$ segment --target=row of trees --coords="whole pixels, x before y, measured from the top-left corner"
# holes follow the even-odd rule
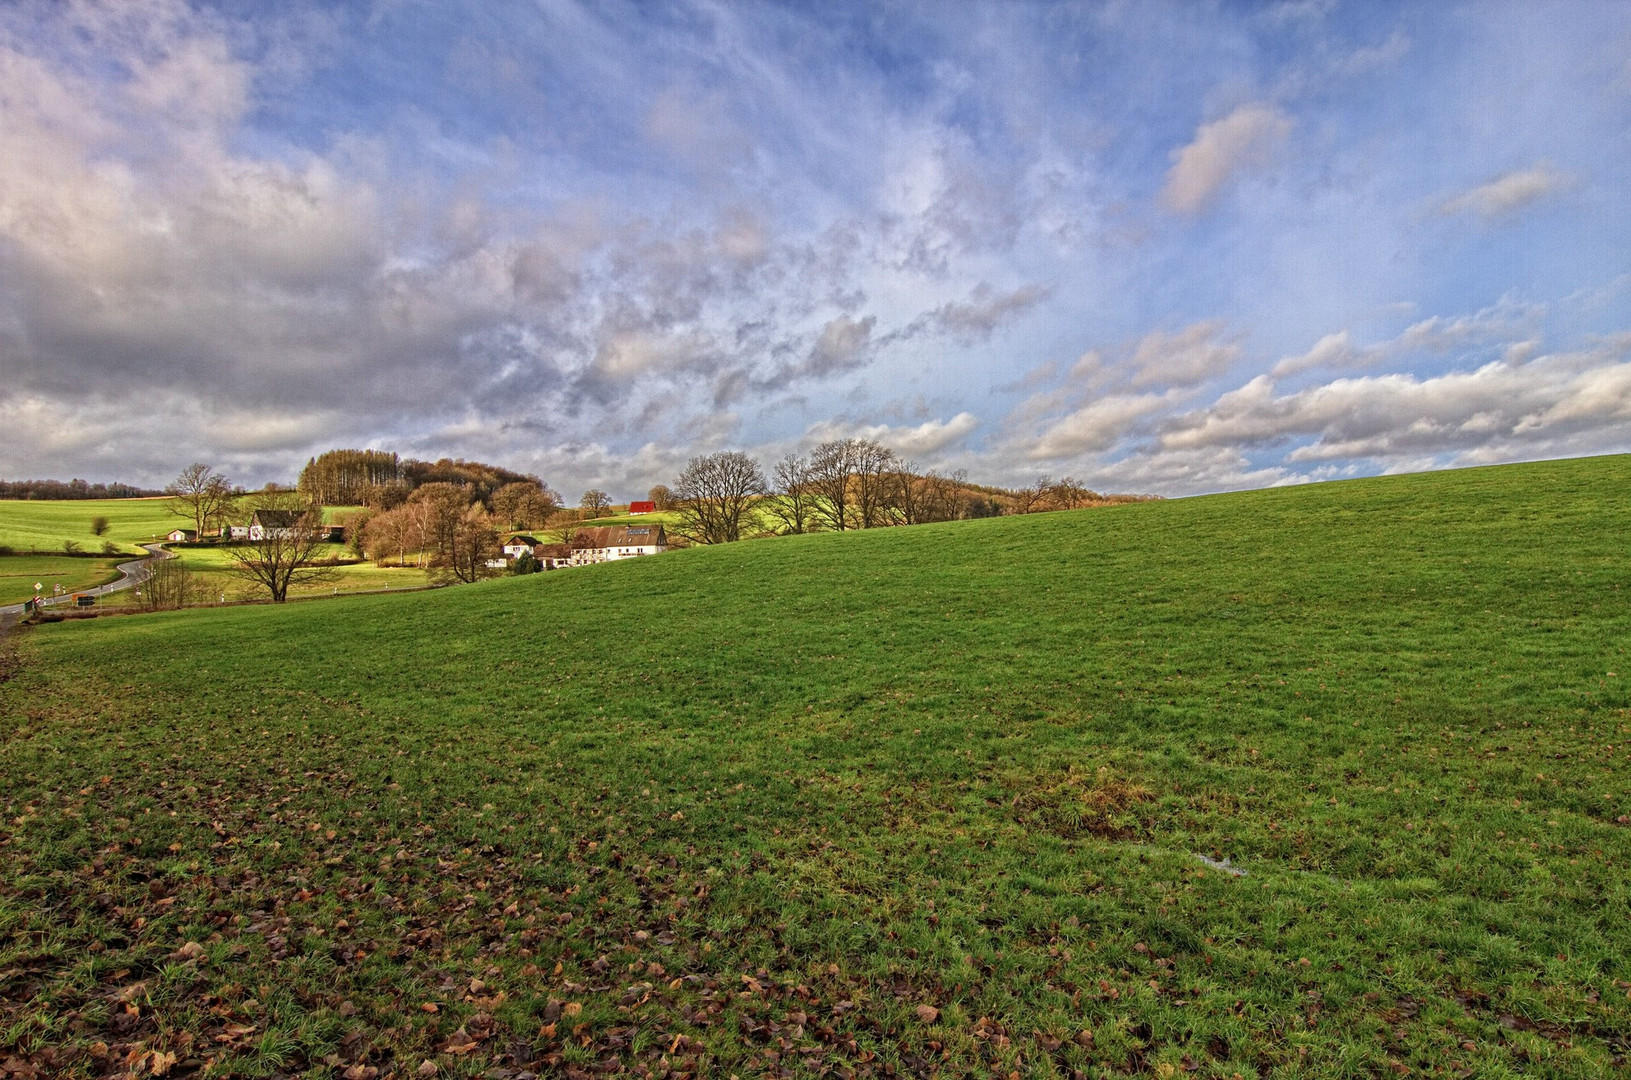
[[[293,584],[320,580],[332,571],[332,561],[321,558],[327,533],[319,492],[351,499],[403,484],[401,499],[359,510],[348,518],[353,549],[383,565],[410,561],[452,580],[473,581],[493,571],[505,532],[549,527],[570,545],[579,515],[563,509],[558,495],[536,478],[473,463],[444,460],[428,471],[378,451],[333,451],[309,462],[298,493],[271,489],[249,496],[202,462],[189,466],[166,490],[173,497],[172,511],[193,521],[197,531],[257,509],[293,510],[297,523],[291,528],[268,531],[262,539],[229,549],[236,571],[282,601]],[[1039,477],[1035,483],[1012,491],[975,487],[962,474],[924,471],[875,440],[852,438],[825,442],[806,455],[784,455],[768,478],[757,461],[736,450],[693,458],[671,487],[657,484],[648,494],[659,510],[679,511],[678,535],[695,543],[720,544],[767,532],[792,534],[826,530],[843,531],[1086,506],[1110,501],[1071,478]],[[612,505],[607,493],[592,488],[580,501],[582,515],[597,516]],[[455,479],[424,479],[443,474]]]
[[[739,451],[721,452],[691,459],[672,487],[653,487],[651,497],[663,509],[665,501],[680,513],[681,523],[675,531],[695,543],[732,542],[751,532],[802,533],[823,530],[841,531],[1094,506],[1137,497],[1100,495],[1069,476],[1057,481],[1044,476],[1018,490],[983,488],[970,484],[963,472],[924,471],[875,440],[853,438],[825,442],[806,455],[788,454],[776,463],[768,478],[756,461]]]
[[[506,515],[496,515],[481,504],[472,486],[447,482],[436,482],[417,487],[402,505],[368,516],[355,536],[358,548],[382,566],[395,559],[398,565],[407,565],[410,556],[426,570],[441,571],[456,580],[473,581],[487,573],[487,564],[501,553],[500,524],[507,522],[513,528],[520,509],[512,506]]]
[[[0,499],[37,500],[80,500],[137,498],[155,496],[163,493],[123,483],[91,483],[77,478],[66,482],[54,480],[0,480]]]
[[[970,486],[962,472],[943,474],[933,470],[924,471],[875,440],[853,438],[825,442],[806,455],[788,454],[776,463],[768,479],[757,462],[739,451],[724,452],[693,458],[672,486],[652,489],[654,502],[659,491],[682,516],[677,532],[696,543],[721,543],[740,539],[746,530],[763,527],[760,511],[770,519],[771,531],[792,534],[825,530],[842,531],[989,516],[1002,512],[1002,505]]]

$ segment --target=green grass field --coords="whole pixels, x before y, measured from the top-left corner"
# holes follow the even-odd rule
[[[105,541],[113,541],[124,551],[140,556],[140,543],[160,540],[174,528],[192,528],[192,521],[169,512],[173,500],[160,498],[87,500],[0,500],[0,544],[22,551],[60,551],[65,540],[77,541],[85,551],[100,551]],[[354,507],[324,507],[324,520],[334,521],[358,510]],[[109,530],[101,537],[91,532],[92,518],[100,515],[109,518]]]
[[[53,586],[60,584],[66,591],[71,592],[116,580],[119,575],[115,568],[118,558],[84,558],[61,556],[0,556],[0,605],[8,605],[25,601],[34,596],[34,583],[43,584],[42,596],[53,595]]]
[[[1631,457],[1613,457],[1328,484],[1068,513],[759,541],[424,593],[63,623],[19,633],[0,696],[0,1056],[51,1074],[417,1076],[594,1075],[1353,1077],[1406,1075],[1597,1078],[1624,1073],[1631,1053]]]
[[[168,499],[66,501],[0,500],[0,543],[18,550],[61,550],[64,539],[75,541],[87,551],[100,551],[104,541],[113,541],[121,550],[138,556],[144,553],[138,545],[190,524],[167,511]],[[60,582],[70,591],[116,579],[117,573],[111,568],[118,559],[71,559],[57,556],[0,556],[0,605],[20,602],[32,595],[33,581],[42,581],[48,594],[53,583]],[[338,567],[336,581],[295,587],[290,595],[305,596],[423,586],[430,580],[424,571],[414,568],[381,568],[366,563]],[[231,600],[257,597],[261,594],[227,571],[229,560],[224,550],[203,547],[174,549],[188,567],[199,574],[206,593],[213,598],[221,594]],[[101,599],[101,607],[126,608],[137,606],[134,593],[119,592]],[[92,535],[90,522],[97,514],[109,517],[109,530],[103,537]],[[331,520],[355,508],[328,507],[324,516]],[[342,545],[334,545],[333,556],[345,558],[353,554]]]
[[[0,500],[0,544],[19,550],[59,551],[66,539],[78,542],[85,551],[100,551],[107,540],[119,545],[121,552],[142,555],[139,543],[151,541],[178,527],[190,527],[191,523],[166,512],[170,500],[163,498],[72,500]],[[108,532],[102,536],[93,535],[91,523],[95,516],[106,516],[109,520]]]
[[[289,592],[292,597],[419,587],[429,584],[430,577],[424,570],[414,567],[379,567],[370,562],[360,562],[334,567],[335,580],[295,585]],[[244,599],[265,599],[266,590],[231,572],[232,562],[228,550],[214,547],[172,548],[185,565],[198,576],[205,592],[212,599],[224,594],[229,600]],[[328,550],[319,552],[321,558],[355,558],[353,552],[345,544],[323,545]]]

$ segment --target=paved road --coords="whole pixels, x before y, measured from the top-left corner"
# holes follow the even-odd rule
[[[80,595],[100,596],[137,586],[151,576],[151,560],[174,558],[174,554],[164,549],[161,544],[142,544],[151,556],[121,563],[116,566],[121,575],[119,579],[101,586],[73,591],[60,596],[42,596],[41,607],[74,607],[74,597]],[[8,625],[21,617],[25,611],[23,603],[0,607],[0,626]]]

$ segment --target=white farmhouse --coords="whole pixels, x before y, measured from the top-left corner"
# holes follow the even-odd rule
[[[603,526],[580,529],[573,535],[571,565],[582,565],[657,554],[668,550],[665,530],[661,524],[633,526]]]
[[[289,538],[294,536],[303,514],[297,510],[284,510],[260,509],[255,511],[251,518],[248,530],[248,539],[254,543],[269,538]]]
[[[540,541],[530,535],[518,534],[510,538],[503,547],[504,555],[509,559],[515,559],[526,553],[533,552],[540,546]]]

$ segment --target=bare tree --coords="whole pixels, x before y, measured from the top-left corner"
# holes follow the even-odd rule
[[[234,495],[227,479],[203,463],[192,463],[164,490],[173,500],[167,508],[171,514],[193,520],[195,534],[201,537],[210,521],[220,517],[229,511],[234,501]]]
[[[490,516],[478,504],[469,506],[456,523],[452,533],[450,547],[441,561],[443,566],[457,581],[472,582],[491,575],[497,570],[488,566],[488,562],[496,559],[501,549],[497,530]]]
[[[895,524],[897,520],[889,499],[892,488],[891,478],[899,468],[899,462],[894,452],[874,440],[851,440],[855,482],[855,494],[854,503],[861,528],[872,528]]]
[[[851,527],[850,513],[851,483],[855,468],[852,449],[853,440],[834,440],[817,446],[812,452],[806,472],[806,481],[815,497],[813,508],[816,516],[834,530],[841,531]]]
[[[440,481],[425,484],[415,490],[406,505],[416,507],[426,538],[421,544],[421,549],[430,551],[432,563],[445,565],[454,545],[454,535],[466,511],[472,505],[473,493],[470,485]]]
[[[1055,509],[1075,509],[1100,499],[1099,495],[1075,479],[1067,476],[1055,483],[1051,489],[1049,501]]]
[[[1053,488],[1050,478],[1044,475],[1037,478],[1034,483],[1014,490],[1014,514],[1028,514],[1045,509]]]
[[[963,514],[964,506],[958,495],[966,483],[966,473],[960,470],[949,475],[940,474],[933,469],[922,476],[920,519],[925,522],[955,520]]]
[[[492,495],[493,512],[499,522],[507,529],[531,529],[542,525],[559,506],[559,497],[541,483],[529,481],[507,483]]]
[[[782,523],[784,533],[797,534],[813,531],[816,525],[816,510],[817,496],[809,477],[809,464],[799,455],[788,453],[774,467],[774,498],[768,501],[767,506],[771,514]]]
[[[203,591],[203,585],[177,557],[155,558],[148,561],[148,574],[137,587],[137,602],[140,607],[148,611],[178,609],[197,602]]]
[[[681,521],[676,531],[697,543],[714,544],[740,540],[744,520],[754,500],[766,491],[767,485],[759,465],[741,452],[729,451],[691,459],[673,487]]]
[[[885,494],[884,501],[900,524],[912,525],[924,522],[925,490],[924,478],[917,475],[917,466],[913,462],[897,459],[893,468],[884,477]]]
[[[360,529],[360,539],[363,552],[379,566],[386,566],[393,555],[397,558],[399,566],[404,564],[409,548],[408,515],[404,506],[374,513]]]
[[[580,505],[591,517],[598,516],[612,505],[609,493],[599,489],[592,489],[584,492],[580,500]]]
[[[568,509],[562,509],[551,515],[542,531],[544,536],[552,538],[558,543],[571,546],[580,528],[579,518],[576,512]]]
[[[673,509],[674,497],[670,488],[664,484],[656,484],[648,490],[648,498],[654,505],[656,510],[665,511]]]
[[[331,558],[327,558],[326,529],[322,520],[321,507],[314,504],[302,505],[298,497],[291,493],[269,491],[257,498],[257,512],[262,518],[258,536],[243,544],[225,548],[232,563],[231,571],[255,587],[266,588],[274,602],[284,602],[292,585],[314,584],[333,580],[337,575]]]

